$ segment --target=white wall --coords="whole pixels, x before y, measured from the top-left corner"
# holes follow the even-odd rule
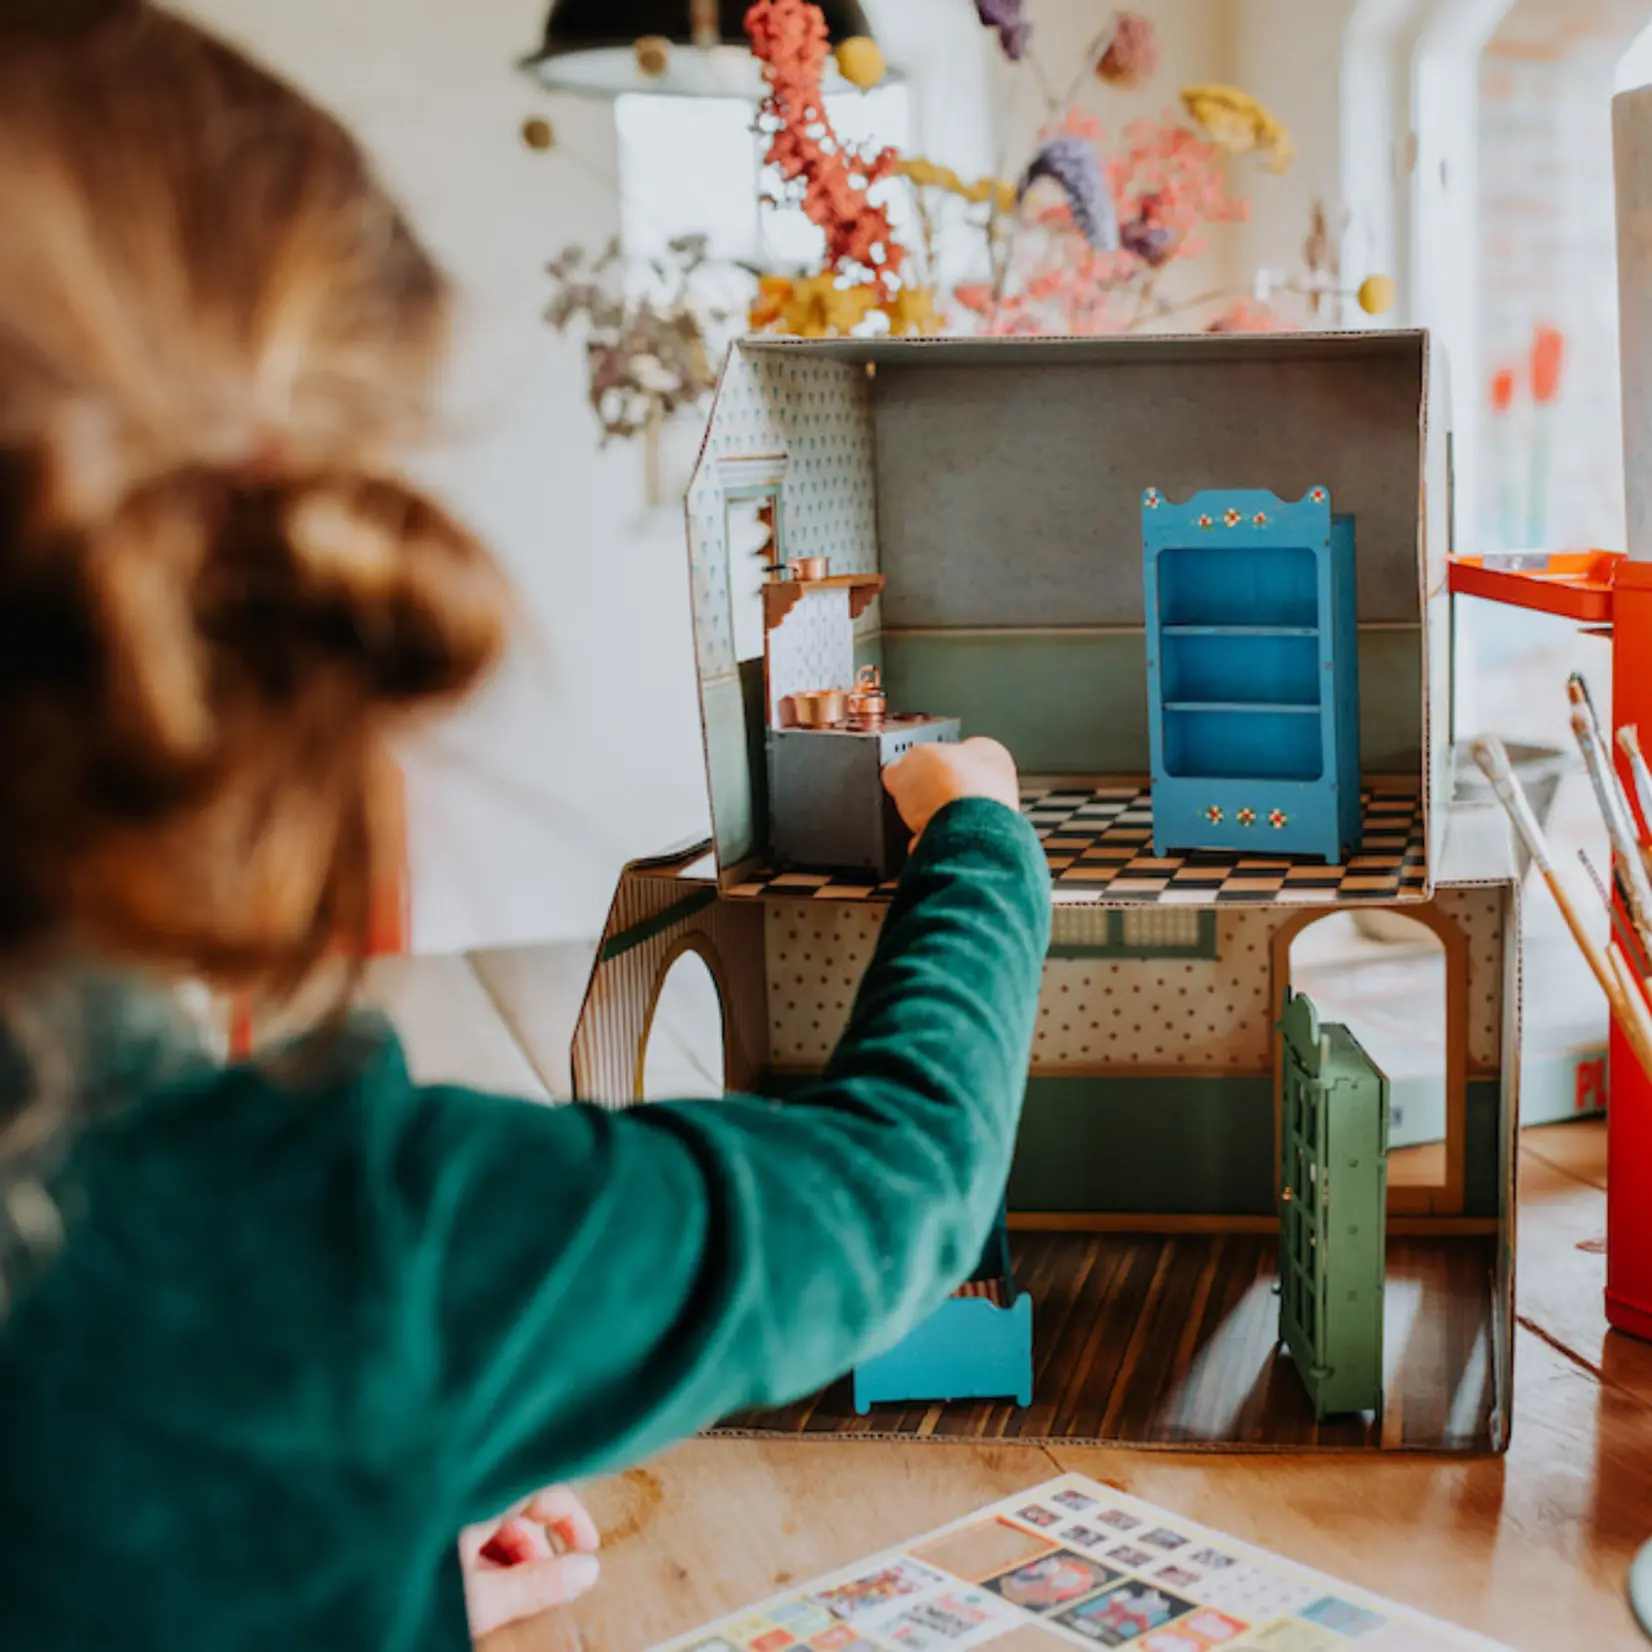
[[[451,440],[421,470],[494,545],[516,585],[521,611],[518,644],[497,682],[455,723],[410,753],[415,941],[421,951],[591,935],[599,929],[619,860],[700,831],[705,815],[680,513],[642,513],[638,454],[621,446],[599,456],[594,423],[584,407],[582,347],[544,327],[545,261],[569,241],[600,242],[617,226],[611,115],[606,105],[547,99],[512,67],[543,28],[544,0],[475,0],[463,8],[429,0],[282,0],[182,0],[181,8],[227,33],[320,97],[359,131],[462,293],[461,331],[449,398]],[[526,115],[550,114],[565,150],[535,156],[519,140]]]
[[[521,609],[518,644],[496,683],[457,721],[410,752],[415,945],[427,952],[586,937],[598,931],[621,862],[704,830],[706,811],[680,510],[645,511],[639,453],[620,445],[601,455],[585,400],[582,346],[544,327],[545,261],[569,242],[599,243],[618,227],[611,109],[539,92],[513,66],[542,28],[546,0],[281,0],[171,0],[310,89],[359,132],[461,290],[461,329],[448,400],[450,440],[419,469],[491,541],[515,582]],[[1023,160],[1041,113],[1023,94],[1002,111],[1005,144],[995,142],[986,99],[1012,87],[969,0],[876,0],[868,8],[892,58],[908,63],[923,148],[966,172]],[[1166,63],[1153,85],[1132,95],[1098,97],[1111,123],[1172,108],[1183,83],[1235,78],[1230,0],[1135,0],[1163,32]],[[1292,257],[1318,175],[1327,96],[1281,83],[1276,99],[1309,163],[1297,182],[1238,173],[1236,181],[1289,231],[1274,260]],[[1045,57],[1060,82],[1110,10],[1090,0],[1030,0]],[[548,156],[527,152],[518,131],[530,113],[553,120],[561,146]],[[690,422],[669,443],[667,486],[685,480],[698,434]],[[1204,288],[1233,278],[1240,268],[1230,236],[1209,266],[1187,274]],[[1251,7],[1311,17],[1321,0],[1244,0]]]

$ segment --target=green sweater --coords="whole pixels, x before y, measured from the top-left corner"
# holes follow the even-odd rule
[[[890,1344],[936,1306],[976,1263],[1003,1192],[1024,1084],[1049,919],[1047,876],[1034,832],[1002,805],[969,800],[937,817],[908,865],[841,1045],[821,1079],[784,1105],[745,1099],[634,1108],[544,1107],[410,1082],[398,1044],[380,1027],[359,1040],[341,1080],[296,1091],[256,1068],[213,1068],[127,1016],[87,1041],[89,1080],[117,1093],[78,1136],[58,1187],[69,1234],[0,1331],[0,1646],[18,1652],[395,1652],[468,1646],[455,1535],[539,1487],[628,1464],[744,1405],[791,1402]]]

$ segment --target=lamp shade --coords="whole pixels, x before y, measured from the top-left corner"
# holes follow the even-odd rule
[[[753,0],[574,0],[552,0],[541,46],[521,64],[546,88],[608,98],[633,93],[758,99],[764,91],[761,70],[751,53],[743,22]],[[859,0],[818,0],[832,43],[872,33]],[[651,38],[671,43],[663,63],[639,64],[636,42]],[[829,65],[826,90],[849,88]]]

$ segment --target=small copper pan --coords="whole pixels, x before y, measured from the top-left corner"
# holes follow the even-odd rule
[[[848,696],[842,690],[824,690],[799,693],[791,697],[793,717],[798,727],[820,729],[840,726],[846,721]]]
[[[822,555],[795,560],[790,565],[790,576],[794,581],[805,582],[817,582],[828,579],[830,571],[830,559]]]

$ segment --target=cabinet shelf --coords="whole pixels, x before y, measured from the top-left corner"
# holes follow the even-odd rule
[[[1209,713],[1318,715],[1322,707],[1317,702],[1229,701],[1169,701],[1164,704],[1165,711],[1180,713]]]
[[[1143,536],[1156,853],[1241,851],[1254,845],[1264,822],[1271,851],[1341,861],[1360,842],[1357,645],[1353,521],[1332,516],[1328,489],[1321,486],[1294,504],[1262,491],[1203,494],[1177,507],[1155,489],[1144,494]]]
[[[1314,638],[1320,634],[1316,628],[1308,626],[1262,625],[1168,624],[1161,627],[1162,635],[1169,637],[1291,638]]]

